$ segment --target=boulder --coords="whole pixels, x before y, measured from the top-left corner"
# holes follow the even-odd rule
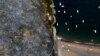
[[[51,8],[51,10],[47,10],[46,3],[48,1],[42,0],[0,0],[0,56],[52,56],[53,52],[54,41],[53,38],[54,37],[53,30],[52,26],[54,21],[53,16],[53,14],[49,14],[51,13],[53,13],[48,11],[52,11],[53,6],[49,7]],[[47,11],[48,13],[49,15],[47,17]],[[51,16],[51,20],[50,18]]]

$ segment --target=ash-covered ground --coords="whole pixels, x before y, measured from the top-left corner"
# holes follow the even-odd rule
[[[53,41],[51,39],[52,36],[50,34],[44,23],[45,16],[40,2],[42,0],[0,0],[0,56],[52,56],[53,45]]]

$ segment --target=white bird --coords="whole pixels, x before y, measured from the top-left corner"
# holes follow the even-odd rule
[[[58,26],[59,26],[58,22],[57,25]]]
[[[79,10],[77,10],[77,13],[79,13]]]
[[[67,28],[68,31],[71,29]]]
[[[93,31],[96,35],[97,31],[95,28]]]
[[[59,5],[61,6],[62,4],[60,1]]]
[[[63,4],[61,7],[65,7]]]
[[[83,19],[82,22],[83,23],[86,21]]]
[[[70,15],[70,19],[71,18],[74,16]]]
[[[61,12],[59,9],[58,12]]]
[[[65,9],[64,11],[64,15],[66,13]]]
[[[66,27],[68,24],[66,21],[65,23]]]
[[[75,25],[76,28],[78,28],[78,25]]]

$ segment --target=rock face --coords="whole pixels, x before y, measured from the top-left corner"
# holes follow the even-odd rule
[[[46,11],[41,7],[44,7],[40,5],[42,4],[41,0],[0,0],[0,56],[52,56],[53,47],[53,43],[52,36],[50,33],[52,33],[52,31],[50,32],[48,28],[47,26],[46,28],[45,19],[45,15],[44,11]]]

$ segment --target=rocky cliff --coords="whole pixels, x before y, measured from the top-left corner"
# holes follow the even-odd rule
[[[53,5],[51,0],[0,0],[0,56],[52,56],[53,50],[54,41],[53,38],[54,37],[53,30],[52,26],[53,26],[54,21],[53,12],[52,14],[53,10]]]

